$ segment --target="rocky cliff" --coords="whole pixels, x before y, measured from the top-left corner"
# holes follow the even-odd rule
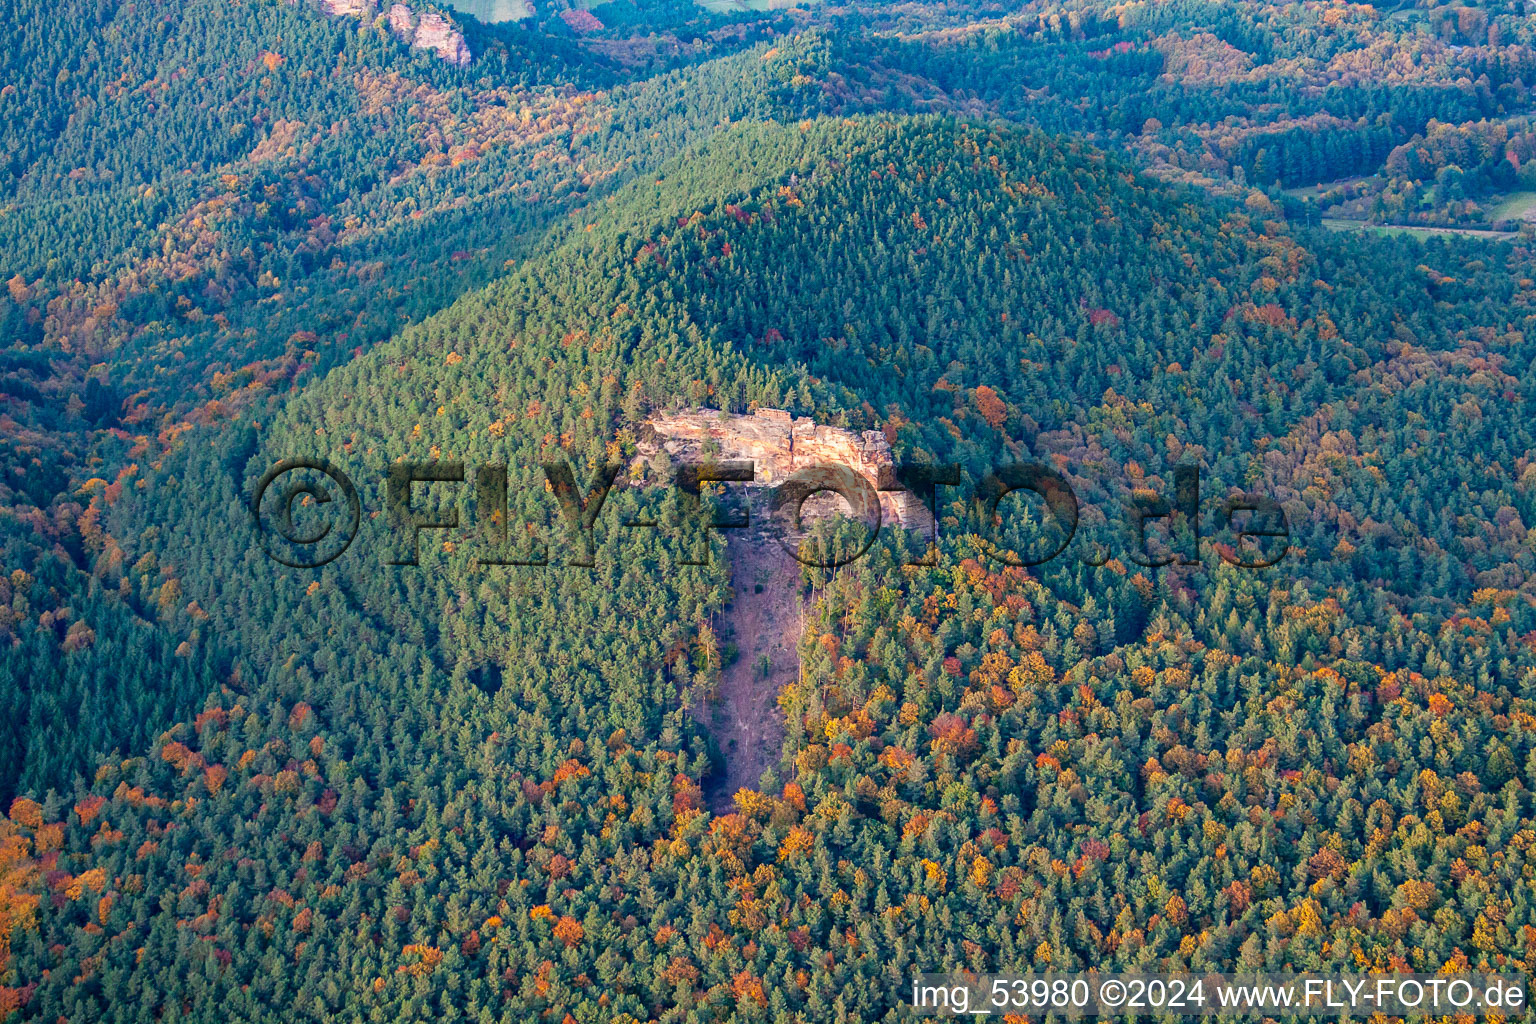
[[[882,525],[929,531],[933,520],[927,508],[907,491],[895,489],[894,462],[889,444],[881,431],[858,432],[820,424],[807,417],[795,418],[780,409],[760,409],[749,415],[731,415],[707,408],[657,416],[648,421],[638,444],[641,453],[650,457],[665,451],[675,462],[700,462],[707,456],[723,460],[750,460],[754,463],[755,479],[748,487],[774,487],[796,471],[820,466],[843,466],[854,470],[878,492]]]
[[[394,3],[389,7],[386,15],[390,31],[398,38],[416,48],[433,51],[440,59],[459,66],[468,65],[473,58],[461,32],[446,16],[436,10],[428,10],[418,14],[406,3]],[[367,19],[377,15],[381,9],[375,0],[317,0],[320,9],[331,16],[353,16]]]
[[[462,66],[470,63],[472,56],[461,33],[440,12],[430,11],[422,13],[416,21],[413,33],[408,22],[413,13],[406,5],[397,3],[391,7],[390,16],[391,28],[402,41],[410,40],[412,47],[434,51],[441,59],[453,64]],[[403,15],[403,21],[397,23],[397,15]]]

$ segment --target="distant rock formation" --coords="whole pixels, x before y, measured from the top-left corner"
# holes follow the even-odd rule
[[[388,8],[387,19],[390,31],[399,39],[417,48],[431,50],[441,59],[454,65],[463,66],[470,64],[473,56],[461,32],[447,17],[435,10],[425,11],[418,17],[408,4],[396,2]],[[318,0],[319,9],[330,15],[369,18],[378,10],[375,0]]]
[[[797,470],[820,466],[844,466],[856,471],[877,491],[883,525],[927,531],[932,529],[932,517],[924,504],[894,481],[894,462],[889,444],[881,431],[858,432],[815,423],[810,417],[793,418],[787,411],[765,408],[748,415],[726,414],[716,410],[702,409],[660,415],[649,420],[636,447],[649,458],[664,451],[677,462],[696,463],[708,457],[724,460],[752,460],[756,479],[746,487],[776,486]]]
[[[435,11],[428,11],[422,14],[412,27],[413,11],[403,3],[395,3],[390,7],[389,20],[391,31],[403,41],[409,41],[413,47],[432,50],[443,60],[461,67],[470,63],[472,56],[462,35],[443,15]]]

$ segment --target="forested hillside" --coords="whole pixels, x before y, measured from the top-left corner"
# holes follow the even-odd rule
[[[23,622],[48,615],[61,633],[96,599],[87,552],[106,508],[190,428],[221,431],[266,399],[302,385],[493,278],[570,225],[559,220],[725,122],[801,106],[791,79],[804,43],[721,59],[694,70],[686,85],[674,72],[626,84],[606,62],[559,65],[560,46],[519,35],[474,40],[483,56],[468,70],[411,52],[386,31],[276,0],[240,5],[177,2],[72,7],[62,14],[92,43],[81,48],[52,32],[42,8],[17,10],[14,22],[28,26],[15,75],[29,89],[0,88],[19,115],[3,126],[9,150],[34,155],[13,162],[9,199],[0,210],[0,248],[9,284],[0,305],[9,345],[3,355],[0,479],[10,527],[0,534],[10,565],[43,582]],[[141,749],[161,725],[193,709],[207,682],[150,686],[129,661],[120,674],[85,673],[91,683],[61,687],[6,681],[0,699],[13,720],[36,722],[0,738],[0,795],[66,782],[106,751]],[[80,706],[88,691],[105,704],[152,700],[160,711],[144,716],[94,716]],[[125,622],[122,644],[178,644],[149,617]],[[143,669],[180,678],[181,661],[154,658]],[[34,656],[54,663],[46,644]]]
[[[17,802],[11,813],[17,895],[43,891],[11,939],[12,997],[29,1017],[257,1016],[524,1017],[548,1008],[584,1020],[713,1017],[865,1021],[896,1012],[902,979],[925,966],[1403,966],[1432,971],[1448,960],[1522,968],[1531,908],[1520,880],[1530,822],[1530,604],[1516,587],[1476,578],[1495,557],[1520,565],[1527,481],[1492,457],[1528,442],[1498,365],[1525,359],[1509,303],[1529,258],[1506,248],[1495,261],[1439,251],[1440,269],[1378,275],[1394,244],[1288,232],[1256,211],[1209,210],[1078,144],[942,120],[852,121],[733,131],[620,194],[589,231],[208,444],[181,445],[107,516],[95,564],[101,581],[221,673],[198,714],[64,798]],[[1277,569],[1138,570],[1123,554],[1092,570],[1073,557],[1031,574],[985,560],[966,501],[947,505],[938,565],[901,570],[890,547],[831,578],[809,574],[817,611],[801,642],[802,675],[780,698],[792,726],[778,770],[722,817],[701,809],[709,745],[685,711],[721,665],[707,635],[727,593],[720,567],[683,567],[675,535],[616,526],[647,503],[667,519],[668,489],[616,491],[599,527],[595,568],[495,567],[427,531],[420,568],[387,568],[382,515],[345,556],[318,572],[279,570],[249,541],[245,492],[278,456],[322,455],[348,464],[374,510],[382,466],[405,455],[510,465],[512,522],[558,523],[535,464],[624,457],[647,410],[688,403],[742,410],[757,402],[855,426],[885,422],[908,457],[957,458],[973,476],[1011,454],[1062,455],[1088,504],[1116,493],[1086,468],[1124,464],[1132,485],[1163,490],[1175,462],[1198,460],[1214,494],[1245,482],[1272,489],[1296,526],[1297,557]],[[1481,282],[1454,317],[1415,317],[1453,277]],[[1486,458],[1425,457],[1487,429]],[[1058,372],[1087,402],[1047,401]],[[1398,574],[1402,550],[1432,586]],[[1393,398],[1401,430],[1371,408]]]
[[[1312,184],[1370,203],[1463,160],[1462,197],[1522,173],[1530,57],[1524,19],[1501,9],[1322,7],[885,5],[721,17],[640,2],[502,27],[461,20],[474,60],[460,68],[400,42],[383,21],[273,0],[11,3],[21,39],[5,61],[0,379],[0,807],[0,1020],[896,1021],[915,974],[947,970],[1529,970],[1536,925],[1527,876],[1536,829],[1536,471],[1533,429],[1536,255],[1528,236],[1417,239],[1321,229]],[[961,483],[938,491],[938,546],[888,527],[859,562],[801,572],[794,673],[762,673],[784,722],[770,771],[722,810],[704,796],[726,768],[704,714],[737,650],[725,540],[696,565],[697,525],[665,458],[640,456],[648,419],[683,408],[787,413],[885,436],[899,461],[957,464]],[[252,494],[277,461],[325,460],[358,485],[361,530],[341,556],[314,570],[280,565],[252,521]],[[1046,463],[1071,484],[1080,519],[1061,555],[1037,567],[1009,565],[1051,543],[1038,503],[978,501],[989,473],[1018,460]],[[1286,557],[1266,569],[1233,566],[1254,549],[1218,511],[1246,492],[1274,499],[1289,525]],[[386,511],[386,470],[400,459],[463,465],[462,479],[415,486],[414,514],[459,525],[410,537]],[[542,466],[565,463],[584,498],[606,463],[624,467],[584,543]],[[1138,541],[1124,510],[1174,500],[1178,467],[1199,467],[1199,520],[1173,508]],[[344,508],[297,502],[301,534]]]

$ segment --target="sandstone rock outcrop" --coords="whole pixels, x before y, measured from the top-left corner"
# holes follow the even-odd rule
[[[414,33],[414,14],[406,4],[396,3],[390,7],[388,14],[388,21],[391,32],[402,41],[411,41]]]
[[[416,28],[413,47],[432,50],[444,61],[461,66],[468,65],[472,59],[471,54],[462,34],[442,15],[433,10],[422,14]]]
[[[472,54],[462,34],[454,24],[441,13],[431,10],[422,13],[419,18],[408,4],[397,2],[388,7],[386,16],[390,31],[401,41],[410,43],[413,47],[433,51],[440,59],[459,66],[468,65],[472,60]],[[379,10],[376,0],[317,0],[319,9],[332,16],[353,16],[367,19]]]
[[[706,408],[657,416],[648,421],[637,446],[646,457],[665,451],[674,461],[688,463],[711,459],[752,461],[756,479],[745,487],[776,487],[796,471],[821,466],[841,466],[854,470],[877,491],[883,525],[927,531],[932,529],[932,517],[921,501],[896,483],[890,445],[881,431],[858,432],[815,423],[810,417],[795,418],[781,409],[759,409],[749,415],[733,415]]]

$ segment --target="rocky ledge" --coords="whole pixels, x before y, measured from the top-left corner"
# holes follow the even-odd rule
[[[469,65],[473,56],[462,34],[451,20],[438,11],[428,10],[418,14],[406,3],[393,3],[387,11],[387,19],[390,30],[396,37],[416,48],[429,50],[448,63],[460,66]],[[331,16],[353,16],[365,19],[375,16],[381,10],[375,0],[317,0],[320,9]]]
[[[882,524],[926,531],[933,527],[928,509],[908,491],[895,489],[894,462],[889,444],[881,431],[855,431],[819,424],[809,417],[794,418],[787,411],[763,408],[747,415],[730,414],[706,408],[660,415],[648,420],[636,447],[649,458],[664,452],[676,462],[691,463],[711,459],[752,461],[756,479],[747,487],[775,486],[797,470],[827,466],[839,466],[853,469],[878,492]]]

